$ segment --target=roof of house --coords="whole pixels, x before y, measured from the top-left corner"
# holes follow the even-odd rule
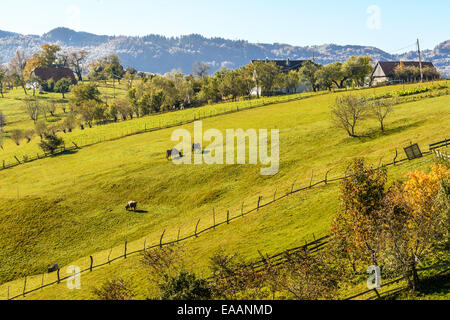
[[[49,81],[47,80],[52,79],[56,82],[62,79],[63,78],[67,78],[71,79],[73,84],[77,84],[77,81],[72,70],[68,68],[62,67],[50,67],[46,68],[36,68],[34,71],[34,75],[39,78],[43,81]]]
[[[411,66],[416,67],[420,67],[420,63],[417,61],[380,61],[378,63],[386,76],[393,76],[394,74],[395,68],[397,68],[400,64],[401,62],[405,67],[409,67]],[[422,62],[422,66],[424,67],[428,67],[435,68],[433,64],[430,62]]]
[[[282,60],[272,60],[267,59],[263,60],[251,60],[251,63],[258,62],[267,62],[265,63],[273,62],[279,67],[280,67],[283,72],[288,72],[292,70],[298,70],[302,67],[305,62],[310,60],[292,60],[288,59]]]

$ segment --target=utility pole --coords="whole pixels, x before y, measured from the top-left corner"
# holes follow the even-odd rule
[[[421,79],[421,84],[423,81],[423,74],[422,61],[420,47],[419,39],[417,39],[418,54],[419,58],[420,75]]]

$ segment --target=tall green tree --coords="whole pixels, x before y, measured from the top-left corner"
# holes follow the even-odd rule
[[[68,93],[72,84],[72,80],[68,78],[63,78],[56,82],[55,87],[55,91],[62,94],[62,98],[65,99],[65,93]]]
[[[352,56],[343,64],[342,69],[343,73],[358,86],[362,86],[366,83],[366,78],[370,75],[373,69],[372,60],[369,56]]]
[[[261,89],[261,94],[266,95],[270,94],[274,87],[275,86],[278,74],[282,71],[280,69],[273,61],[269,62],[261,61],[257,61],[253,63],[254,79],[257,89]]]
[[[311,61],[306,61],[303,65],[299,71],[302,80],[303,80],[310,84],[311,87],[314,92],[318,90],[319,86],[318,87],[317,71],[323,67],[319,64]]]

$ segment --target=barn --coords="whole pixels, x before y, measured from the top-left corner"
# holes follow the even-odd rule
[[[372,85],[375,85],[387,82],[391,82],[395,80],[395,76],[394,73],[396,69],[401,65],[405,67],[410,67],[419,68],[421,64],[417,61],[381,61],[376,64],[372,73],[371,80]],[[436,70],[432,62],[422,62],[422,68],[429,67],[433,69]]]

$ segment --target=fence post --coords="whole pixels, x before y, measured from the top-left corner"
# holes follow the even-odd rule
[[[90,272],[92,272],[93,266],[93,256],[90,256]]]
[[[229,210],[227,210],[227,224],[229,224]]]
[[[312,175],[311,176],[309,188],[313,187],[312,186],[312,183],[314,175],[314,171],[312,169]]]
[[[126,260],[127,248],[127,241],[125,241],[124,248],[124,257]]]
[[[350,168],[351,164],[351,162],[347,167],[345,173],[345,178],[347,178],[348,169]]]
[[[160,249],[162,249],[162,243],[163,237],[165,233],[166,229],[165,231],[165,228],[160,238]]]
[[[27,278],[26,275],[24,281],[23,295],[25,298],[26,286],[27,282]]]
[[[382,161],[383,157],[381,157],[379,163],[378,168],[379,170],[382,166]]]
[[[262,196],[259,196],[258,198],[257,207],[257,211],[259,211],[260,203],[260,202],[262,198]]]
[[[58,266],[57,273],[57,282],[59,285],[60,281],[60,269]]]
[[[215,231],[215,210],[213,207],[213,228]]]
[[[179,242],[180,235],[180,231],[181,229],[179,226],[177,238],[177,242]]]
[[[195,237],[197,237],[197,230],[200,220],[201,219],[199,219],[196,225],[195,230]]]
[[[42,274],[41,287],[41,291],[43,289],[44,281],[44,279],[45,273]]]
[[[146,250],[146,239],[144,239],[144,253]]]
[[[274,194],[273,201],[277,200],[276,199],[277,188],[276,187]]]
[[[380,299],[382,298],[378,291],[377,292],[376,288],[373,289],[376,294],[379,300]]]
[[[331,170],[328,170],[326,173],[325,178],[326,179],[324,180],[326,185],[328,182],[328,178],[327,180],[328,175]]]
[[[108,264],[110,264],[110,256],[112,252],[112,246],[108,255]]]
[[[243,212],[244,206],[244,202],[242,202],[241,209],[241,215],[243,218],[244,214],[244,210]]]
[[[395,155],[395,156],[393,160],[393,165],[395,166],[396,165],[396,161],[398,154],[398,152],[396,148]]]
[[[294,186],[297,179],[295,179],[292,184],[290,194],[294,193],[293,192]]]

